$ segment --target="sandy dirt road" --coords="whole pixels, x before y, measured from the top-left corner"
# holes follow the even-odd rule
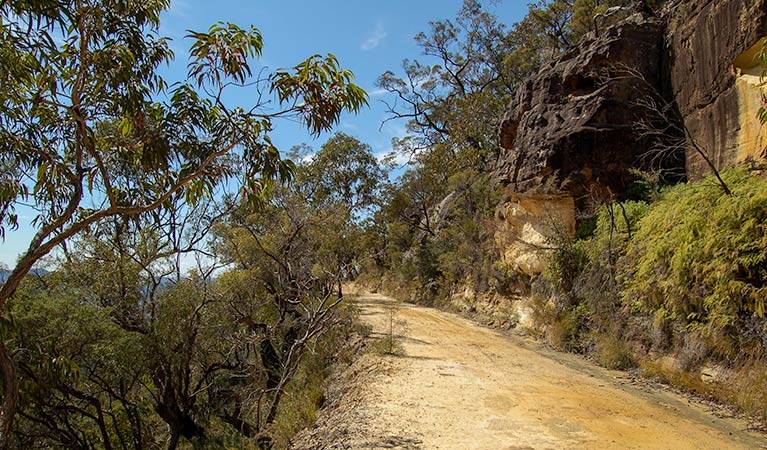
[[[737,419],[716,417],[704,406],[672,393],[631,382],[625,373],[598,368],[575,356],[552,352],[520,337],[510,336],[478,326],[463,318],[435,310],[397,303],[394,317],[405,326],[396,327],[404,352],[399,356],[374,356],[354,377],[361,384],[343,395],[335,408],[322,417],[304,448],[351,449],[362,448],[515,450],[532,449],[708,449],[767,449],[767,436],[747,431],[746,423]],[[373,326],[373,337],[383,337],[389,328],[392,300],[378,295],[361,295],[359,303],[363,320]]]

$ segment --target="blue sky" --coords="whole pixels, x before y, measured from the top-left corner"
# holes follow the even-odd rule
[[[379,158],[390,151],[392,138],[403,136],[405,123],[392,121],[380,126],[386,117],[385,108],[381,101],[387,97],[375,88],[375,81],[386,69],[399,73],[402,59],[424,58],[413,39],[418,32],[429,30],[429,22],[455,17],[463,0],[393,0],[387,1],[311,0],[269,0],[233,1],[172,0],[170,9],[163,14],[160,34],[172,38],[171,45],[176,55],[176,62],[162,71],[168,82],[183,80],[186,72],[186,55],[191,41],[183,38],[187,30],[204,31],[212,24],[219,21],[236,23],[244,28],[254,25],[262,32],[264,43],[263,55],[257,66],[273,70],[294,65],[311,55],[332,53],[338,57],[342,66],[354,72],[357,84],[370,93],[370,107],[357,115],[345,115],[335,130],[351,135],[370,145]],[[304,142],[317,150],[332,133],[327,133],[314,140],[293,122],[279,120],[275,123],[274,142],[282,151]],[[13,267],[18,254],[24,250],[34,232],[29,225],[29,219],[21,210],[20,229],[7,231],[6,241],[0,244],[0,262]],[[521,19],[527,11],[527,0],[505,0],[489,6],[504,24],[509,25]]]

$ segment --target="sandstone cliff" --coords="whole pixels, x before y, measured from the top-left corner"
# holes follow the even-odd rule
[[[636,130],[635,121],[647,119],[647,111],[635,103],[637,79],[624,74],[628,68],[660,92],[663,79],[663,27],[661,22],[636,15],[622,23],[586,40],[540,71],[519,90],[501,124],[500,135],[502,153],[495,177],[506,186],[506,199],[497,209],[498,224],[495,239],[501,251],[503,263],[530,276],[543,272],[546,264],[545,250],[552,233],[575,233],[577,215],[599,203],[619,196],[634,179],[630,169],[645,167],[647,145]]]
[[[544,247],[553,232],[574,233],[579,215],[590,213],[594,205],[613,199],[622,199],[627,187],[634,179],[631,169],[658,169],[648,156],[651,143],[642,138],[637,122],[660,119],[637,102],[639,80],[678,112],[695,143],[709,154],[719,169],[767,157],[767,132],[755,117],[766,88],[760,77],[762,69],[755,58],[761,38],[767,36],[767,0],[682,0],[670,4],[662,18],[650,18],[637,14],[597,36],[593,35],[542,69],[518,91],[500,125],[501,152],[495,178],[506,187],[506,197],[498,207],[496,240],[506,265],[529,275],[540,273],[546,266]],[[710,174],[710,170],[696,152],[689,148],[684,155],[670,155],[664,167],[693,179]],[[562,229],[552,231],[553,222]]]
[[[587,39],[551,64],[545,67],[519,90],[501,124],[500,137],[503,152],[498,177],[500,181],[511,186],[515,192],[566,193],[576,198],[579,204],[586,204],[588,195],[605,196],[607,192],[620,193],[632,179],[629,170],[641,164],[641,155],[646,152],[646,144],[637,135],[634,125],[646,112],[634,103],[636,80],[622,75],[626,67],[635,71],[650,84],[660,89],[661,78],[663,29],[660,22],[643,19],[637,15],[618,26],[610,28],[600,36]]]
[[[693,139],[710,154],[719,169],[729,167],[747,160],[765,158],[767,146],[767,134],[755,117],[761,101],[760,69],[755,58],[760,39],[767,36],[767,0],[687,0],[674,5],[668,19],[668,50],[671,69],[670,80],[676,102]],[[698,178],[711,173],[703,160],[694,152],[687,152],[687,175],[692,178]]]

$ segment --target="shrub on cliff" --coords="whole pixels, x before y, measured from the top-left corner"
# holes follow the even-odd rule
[[[618,343],[604,347],[602,336],[621,335],[626,322],[626,315],[621,305],[620,293],[623,286],[618,267],[618,260],[625,255],[628,244],[638,222],[648,210],[647,203],[630,201],[623,203],[613,203],[601,206],[593,220],[583,222],[574,238],[569,238],[566,233],[560,232],[551,239],[556,249],[550,253],[550,262],[543,279],[533,285],[533,295],[538,298],[533,302],[534,314],[540,325],[545,325],[550,343],[558,348],[587,350],[594,348],[600,355],[605,348],[618,348]],[[625,367],[626,363],[611,363],[605,365],[612,367]]]
[[[713,178],[670,188],[659,195],[659,200],[649,205],[643,202],[614,203],[599,208],[594,234],[587,239],[564,240],[553,253],[546,277],[553,285],[555,292],[544,297],[555,299],[557,314],[542,325],[551,325],[574,309],[581,311],[580,340],[586,340],[593,333],[619,334],[625,340],[647,341],[648,346],[655,347],[653,335],[657,330],[676,330],[664,346],[683,342],[686,335],[699,336],[708,345],[706,352],[726,361],[758,359],[767,348],[767,327],[765,299],[767,286],[767,180],[739,169],[726,172],[723,177],[732,190],[733,196],[725,194]],[[592,347],[588,342],[579,342],[576,347],[585,348]],[[640,326],[628,326],[629,321]]]
[[[705,337],[716,355],[729,360],[760,355],[767,347],[767,322],[765,318],[765,298],[767,290],[767,181],[740,169],[726,172],[723,176],[733,192],[732,196],[725,195],[713,179],[676,186],[656,203],[641,221],[622,264],[627,278],[623,299],[635,312],[652,314],[657,324],[672,323]]]
[[[765,298],[767,286],[767,180],[742,168],[721,173],[724,180],[731,188],[732,195],[726,194],[714,177],[657,191],[653,203],[637,202],[615,203],[598,208],[595,226],[589,224],[589,232],[559,243],[546,274],[534,282],[532,307],[534,319],[544,328],[550,344],[562,350],[588,353],[606,367],[624,368],[639,364],[644,372],[682,388],[729,402],[746,411],[766,417],[767,382],[764,376],[767,329]],[[728,368],[727,382],[721,385],[701,383],[699,370],[705,363]],[[669,369],[656,361],[660,354],[673,356],[680,366]]]

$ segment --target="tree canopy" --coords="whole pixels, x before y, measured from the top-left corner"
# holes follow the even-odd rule
[[[158,68],[174,58],[166,39],[157,35],[161,11],[169,6],[168,0],[128,1],[70,0],[53,2],[11,0],[0,4],[0,158],[0,234],[4,237],[18,226],[18,205],[30,205],[35,211],[36,234],[0,289],[0,308],[4,308],[34,264],[69,239],[111,217],[135,217],[155,211],[173,209],[180,199],[193,206],[221,186],[240,185],[242,194],[251,201],[260,198],[273,180],[289,181],[293,173],[294,163],[283,159],[269,137],[276,117],[290,117],[302,122],[313,135],[329,129],[344,111],[358,111],[367,104],[365,92],[353,83],[353,74],[342,67],[333,55],[314,55],[294,66],[268,73],[255,69],[264,44],[257,28],[219,22],[203,32],[190,31],[188,78],[170,82],[159,75]],[[13,362],[0,342],[4,397],[0,440],[7,440],[17,402]],[[235,90],[247,101],[244,105],[227,101]]]

